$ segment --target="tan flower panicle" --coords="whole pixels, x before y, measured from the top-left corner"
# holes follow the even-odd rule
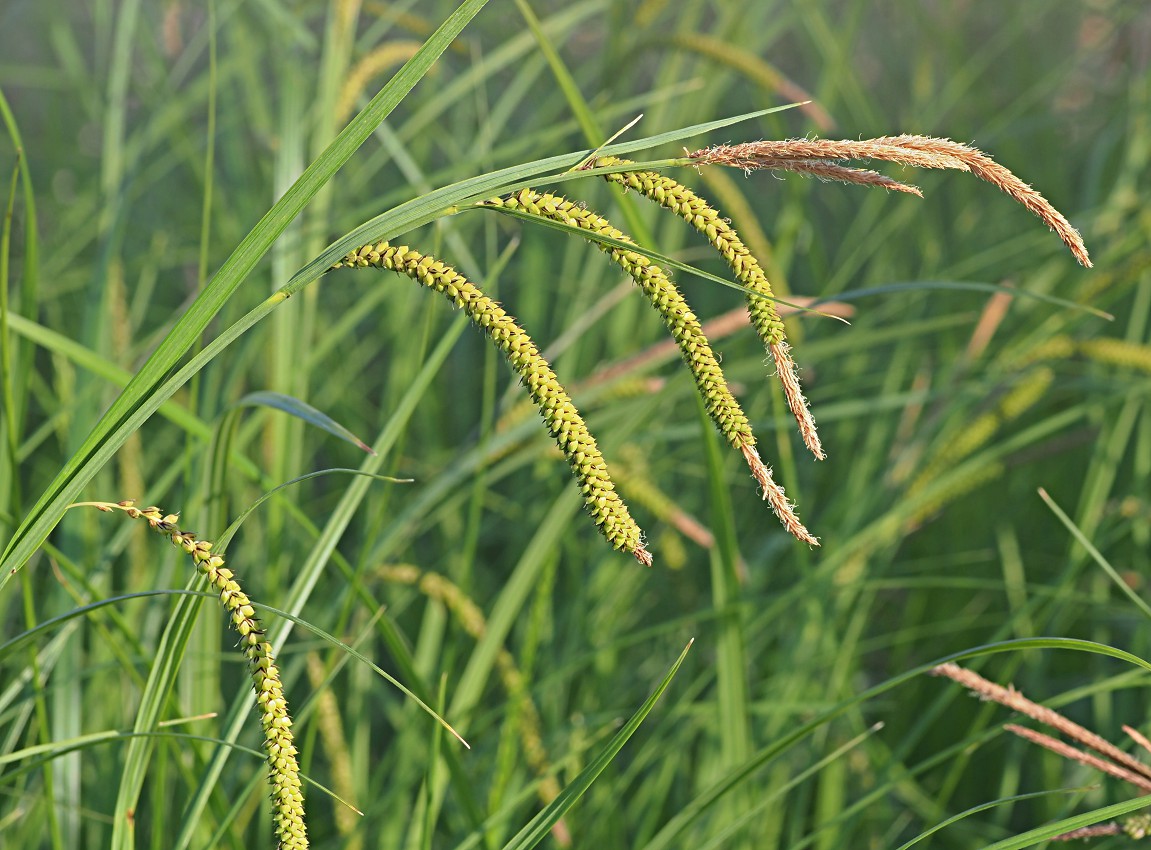
[[[1089,268],[1092,264],[1080,234],[1043,196],[1009,170],[974,147],[943,138],[906,134],[865,140],[796,139],[780,141],[760,141],[735,145],[714,146],[691,153],[690,157],[698,162],[732,166],[750,170],[769,168],[786,168],[794,171],[794,166],[780,165],[781,161],[812,163],[827,160],[860,160],[873,159],[926,168],[966,171],[988,182],[1023,205],[1051,228],[1069,248],[1078,262]]]

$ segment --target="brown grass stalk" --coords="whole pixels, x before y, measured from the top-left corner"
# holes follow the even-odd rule
[[[1090,753],[1078,749],[1048,735],[1016,724],[1004,724],[1004,729],[1047,749],[1063,757],[1096,769],[1127,782],[1144,793],[1151,793],[1151,780],[1145,777],[1100,758]]]
[[[951,662],[932,669],[932,674],[947,677],[969,689],[983,699],[996,702],[1042,723],[1077,741],[1146,779],[1151,781],[1151,768],[1119,749],[1104,738],[1077,724],[1055,711],[1033,702],[1013,688],[1005,688],[989,681],[978,674]]]
[[[814,176],[821,179],[884,188],[923,197],[922,191],[914,185],[903,183],[873,170],[852,168],[828,161],[804,159],[781,158],[761,160],[758,168],[789,171]]]

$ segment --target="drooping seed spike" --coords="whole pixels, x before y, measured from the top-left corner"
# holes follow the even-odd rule
[[[568,394],[529,336],[503,308],[453,268],[404,246],[393,247],[384,242],[372,246],[372,259],[368,265],[398,272],[443,295],[464,311],[501,351],[529,394],[580,485],[585,507],[602,534],[614,548],[630,553],[644,566],[650,566],[653,558],[644,545],[642,532],[615,489],[598,446]],[[517,204],[535,204],[536,196],[527,189],[513,197]],[[360,262],[345,262],[335,266],[361,266]],[[363,261],[364,248],[355,253]]]
[[[165,515],[157,506],[136,509],[130,499],[113,504],[101,503],[112,508],[121,510],[131,518],[144,518],[152,528],[192,555],[198,571],[206,577],[220,598],[232,625],[241,637],[241,644],[251,672],[253,690],[260,706],[261,724],[265,732],[264,744],[273,809],[273,819],[279,847],[285,850],[306,850],[308,843],[302,787],[287,705],[270,643],[263,641],[245,641],[244,638],[264,633],[251,601],[235,581],[231,571],[223,568],[224,559],[216,555],[208,556],[212,543],[195,540],[196,534],[177,529],[178,514]]]
[[[742,452],[761,487],[759,471],[752,458],[759,459],[753,448],[756,441],[747,418],[727,384],[722,371],[698,320],[681,293],[662,269],[643,254],[590,239],[598,248],[606,253],[630,275],[662,317],[692,375],[709,416],[727,441]],[[631,243],[631,239],[612,226],[608,220],[590,210],[558,196],[525,189],[507,198],[483,202],[487,206],[534,210],[534,214],[601,236],[606,236],[620,242]],[[787,521],[788,512],[794,518],[794,511],[777,509],[777,500],[770,502],[789,532],[808,543],[816,541],[797,520]]]
[[[795,363],[789,355],[784,323],[773,303],[774,292],[757,259],[743,242],[734,228],[704,199],[671,177],[652,171],[604,173],[605,180],[636,191],[682,218],[700,232],[726,261],[738,280],[749,290],[746,300],[752,323],[766,348],[771,354],[784,389],[787,403],[797,423],[804,443],[816,458],[821,460],[826,457],[817,433],[815,422],[801,388]],[[606,166],[627,164],[626,160],[605,156],[597,161],[597,165]]]

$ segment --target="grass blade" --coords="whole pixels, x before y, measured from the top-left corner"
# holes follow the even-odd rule
[[[650,712],[669,685],[685,659],[694,641],[688,644],[656,690],[609,743],[605,749],[563,790],[557,798],[542,811],[509,842],[504,846],[503,850],[529,850],[545,838],[552,827],[573,805],[616,756]]]
[[[246,278],[275,240],[313,197],[326,184],[415,85],[488,0],[465,0],[351,123],[336,138],[248,234],[94,428],[84,442],[40,497],[6,546],[0,566],[0,589],[27,561],[60,519],[65,509],[134,430],[125,426],[133,414],[152,408],[164,379]]]

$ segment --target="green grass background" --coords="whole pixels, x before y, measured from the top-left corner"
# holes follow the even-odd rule
[[[348,653],[269,610],[306,774],[363,810],[360,818],[311,786],[308,822],[315,847],[495,848],[558,843],[546,830],[516,837],[543,806],[522,738],[533,703],[551,777],[575,782],[696,640],[661,700],[577,802],[561,797],[564,825],[579,848],[894,848],[970,808],[1001,800],[924,838],[928,847],[1031,846],[1062,830],[1026,831],[1134,798],[1135,792],[1002,733],[1008,714],[920,671],[935,660],[990,645],[971,665],[1118,741],[1122,723],[1147,729],[1149,622],[1099,562],[1141,596],[1148,590],[1151,501],[1149,163],[1151,151],[1151,9],[1136,0],[717,2],[477,2],[372,3],[9,1],[0,8],[4,231],[0,497],[0,834],[5,848],[270,846],[273,842],[247,678],[216,608],[188,595],[190,563],[137,523],[66,504],[131,497],[182,514],[182,525],[213,541],[265,493],[291,481],[244,517],[226,553],[250,595],[354,646],[442,712],[473,746],[466,752],[410,700]],[[787,537],[761,501],[739,457],[720,448],[678,360],[654,361],[609,384],[587,379],[665,339],[660,322],[600,252],[581,240],[481,211],[445,216],[448,205],[566,169],[539,161],[597,144],[642,112],[627,142],[795,101],[782,79],[805,89],[835,124],[796,108],[681,137],[632,156],[656,159],[706,144],[816,134],[845,139],[913,131],[974,143],[1038,188],[1082,230],[1097,267],[1084,271],[1037,219],[969,174],[888,172],[923,186],[924,200],[790,176],[673,172],[714,200],[761,255],[779,292],[852,304],[851,326],[807,314],[789,326],[829,460],[806,457],[751,329],[715,341],[770,462],[823,547],[813,551]],[[399,276],[373,271],[318,276],[325,247],[381,214],[375,231],[446,260],[501,300],[541,344],[587,418],[657,559],[651,571],[610,550],[581,511],[567,470],[498,354],[443,301]],[[716,275],[725,271],[684,223],[592,179],[560,186],[653,248]],[[395,580],[397,564],[449,579],[485,618],[480,641],[446,599]],[[300,398],[378,449],[372,457],[298,415],[242,399],[260,391]],[[739,306],[738,292],[680,273],[679,284],[705,319]],[[400,56],[358,91],[353,112],[340,114],[340,92],[360,61],[387,44]],[[712,545],[681,533],[674,511],[695,517]],[[521,679],[509,694],[498,654],[504,647]],[[509,167],[505,180],[428,194]],[[1129,342],[1119,360],[1091,345],[1104,338]],[[338,471],[350,469],[415,480],[404,485]]]

